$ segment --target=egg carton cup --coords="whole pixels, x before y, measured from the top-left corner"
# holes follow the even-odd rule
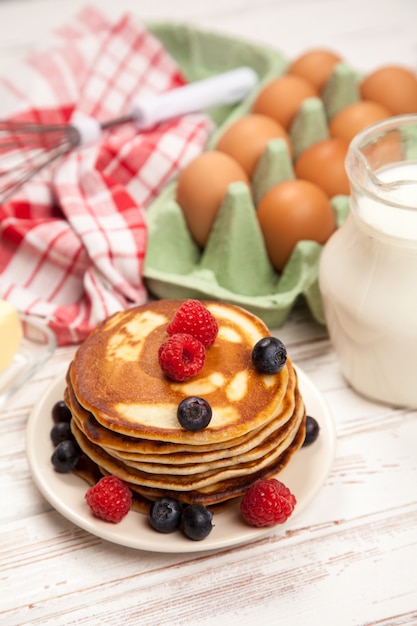
[[[344,106],[359,100],[359,75],[343,62],[337,66],[319,98],[310,98],[304,101],[289,130],[293,151],[292,159],[284,141],[279,139],[269,142],[252,178],[250,191],[243,183],[230,184],[204,250],[200,249],[188,230],[182,210],[176,201],[176,182],[170,183],[147,209],[148,245],[144,268],[144,278],[149,292],[156,298],[184,298],[213,299],[237,304],[255,313],[270,327],[277,328],[283,325],[296,302],[303,297],[315,321],[325,325],[325,320],[318,283],[318,263],[323,246],[313,241],[302,241],[297,244],[282,273],[278,273],[271,264],[256,215],[256,206],[269,189],[283,181],[295,178],[292,161],[314,142],[329,138],[328,121]],[[193,81],[243,65],[252,67],[260,77],[257,89],[238,105],[217,107],[208,112],[217,126],[207,145],[207,150],[214,149],[219,137],[232,122],[251,111],[251,106],[263,85],[284,73],[290,62],[276,51],[246,42],[182,25],[154,24],[150,28],[177,61],[187,79]],[[348,196],[336,196],[331,199],[338,227],[343,223],[349,211]]]

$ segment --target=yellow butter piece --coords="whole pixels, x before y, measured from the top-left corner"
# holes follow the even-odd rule
[[[16,309],[8,302],[0,300],[0,372],[6,369],[11,363],[15,354],[17,353],[22,335],[22,330],[20,320]]]

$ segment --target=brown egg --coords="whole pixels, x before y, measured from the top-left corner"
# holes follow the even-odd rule
[[[302,240],[313,240],[323,245],[336,228],[335,215],[329,200],[324,191],[312,182],[297,179],[283,182],[270,189],[261,200],[257,208],[257,215],[271,262],[278,271],[282,271],[297,243]]]
[[[344,139],[336,138],[331,138],[314,143],[302,153],[295,163],[294,168],[296,177],[313,182],[323,189],[330,198],[336,195],[341,194],[348,195],[350,191],[349,181],[345,167],[345,160],[349,145],[349,142]]]
[[[286,129],[288,129],[300,108],[302,102],[306,99],[312,97],[318,97],[318,93],[315,87],[305,79],[298,76],[286,74],[271,81],[265,85],[258,95],[252,107],[253,112],[272,117]]]
[[[390,111],[385,107],[377,103],[363,100],[356,102],[341,109],[331,120],[329,124],[329,130],[332,137],[338,137],[351,142],[354,136],[367,127],[375,123],[388,118],[391,116]]]
[[[188,227],[192,236],[200,246],[204,247],[222,202],[231,183],[239,181],[249,184],[248,178],[242,167],[231,157],[224,153],[216,151],[208,151],[199,155],[188,164],[179,175],[176,193],[176,200],[182,209]]]
[[[417,76],[410,70],[406,68],[398,66],[386,66],[378,69],[364,78],[360,86],[361,97],[365,100],[371,100],[380,104],[389,109],[392,115],[397,115],[413,113],[417,113]]]
[[[271,118],[265,115],[255,114],[248,114],[238,119],[229,126],[221,136],[215,149],[228,154],[232,157],[241,165],[248,175],[251,178],[259,160],[266,148],[268,142],[277,138],[282,138],[286,142],[290,154],[293,154],[289,137],[283,126]]]
[[[340,56],[332,51],[318,48],[307,51],[292,62],[288,68],[287,73],[292,75],[296,75],[312,83],[319,93],[321,91],[329,79],[336,65],[343,60]]]

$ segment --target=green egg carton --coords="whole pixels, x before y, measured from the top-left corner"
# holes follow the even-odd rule
[[[230,185],[204,250],[200,249],[189,233],[182,211],[176,201],[176,182],[170,183],[146,211],[149,236],[144,268],[144,278],[149,292],[156,298],[191,298],[220,300],[240,305],[256,314],[270,327],[278,328],[283,325],[296,301],[301,297],[305,299],[314,319],[321,324],[325,323],[318,283],[318,264],[322,246],[312,241],[302,241],[297,244],[282,273],[276,272],[270,263],[256,215],[256,206],[264,194],[274,185],[294,177],[292,162],[283,140],[278,139],[270,142],[259,162],[252,180],[252,196],[244,184],[236,183]],[[208,150],[213,148],[224,129],[237,118],[250,112],[252,103],[263,85],[285,72],[289,62],[276,51],[236,39],[198,30],[184,25],[154,24],[150,28],[176,60],[190,82],[243,65],[252,67],[260,77],[257,90],[236,106],[217,107],[209,112],[217,127],[207,146]],[[310,98],[304,102],[289,131],[295,158],[310,145],[328,137],[328,120],[343,106],[358,99],[357,78],[353,71],[343,64],[336,67],[321,98]],[[349,210],[347,196],[337,196],[332,199],[337,225],[341,225]]]

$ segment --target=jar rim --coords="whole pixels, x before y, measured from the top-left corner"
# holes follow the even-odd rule
[[[417,205],[411,206],[395,196],[395,193],[409,185],[417,187],[417,178],[413,180],[403,180],[391,182],[386,182],[377,176],[363,151],[367,147],[372,147],[377,141],[382,139],[390,133],[397,132],[404,132],[406,128],[411,134],[415,133],[415,144],[414,151],[411,155],[412,159],[399,161],[390,165],[394,167],[406,163],[415,164],[417,172],[417,114],[408,114],[392,117],[373,124],[360,132],[351,140],[345,161],[346,170],[352,187],[362,191],[365,195],[377,201],[383,201],[394,208],[407,211],[417,211]]]

